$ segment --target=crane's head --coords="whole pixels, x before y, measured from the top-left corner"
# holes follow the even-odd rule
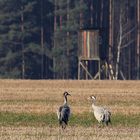
[[[95,102],[96,98],[94,95],[93,95],[91,95],[88,99],[94,100]]]
[[[69,93],[65,91],[63,94],[63,96],[69,96],[67,95],[71,96],[71,94],[69,94]]]

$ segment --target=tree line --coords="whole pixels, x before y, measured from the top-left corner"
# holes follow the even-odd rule
[[[128,49],[123,53],[117,56],[117,52],[118,36],[119,27],[117,24],[117,17],[119,17],[120,12],[118,12],[120,9],[121,0],[117,1],[118,0],[0,0],[0,78],[7,78],[30,79],[77,79],[78,63],[78,33],[79,29],[90,29],[96,28],[101,29],[101,40],[102,42],[100,52],[101,60],[108,61],[111,53],[112,57],[113,63],[115,63],[122,66],[116,69],[121,68],[124,76],[131,72],[128,72],[126,66],[119,64],[121,62],[122,63],[121,59],[125,59],[123,62],[126,62],[126,57]],[[136,0],[133,1],[129,7],[125,6],[126,10],[129,9],[133,12],[131,9],[136,6]],[[109,52],[109,47],[112,46],[112,53]],[[124,5],[126,5],[128,0],[125,0]],[[117,58],[120,58],[120,62],[118,62],[117,62]],[[109,13],[109,10],[112,11],[112,14]],[[127,43],[127,41],[130,37],[125,39]],[[127,15],[124,19],[128,19]],[[129,28],[128,34],[131,30]],[[132,60],[131,55],[130,58]],[[131,70],[133,75],[133,71]]]
[[[34,79],[38,79],[61,78],[76,78],[77,60],[77,31],[79,28],[79,17],[81,10],[82,12],[86,11],[86,6],[83,1],[57,0],[0,0],[0,78],[11,78]]]

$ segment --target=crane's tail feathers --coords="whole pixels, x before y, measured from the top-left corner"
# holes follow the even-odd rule
[[[108,112],[111,117],[111,112],[109,110]]]

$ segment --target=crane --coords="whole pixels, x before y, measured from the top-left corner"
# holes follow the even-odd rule
[[[95,105],[96,97],[92,95],[93,96],[91,96],[88,98],[92,100],[92,106],[94,114],[94,115],[96,119],[99,123],[105,123],[107,126],[110,122],[111,124],[111,113],[112,112],[108,111],[109,110],[105,108],[100,106]]]
[[[63,93],[64,101],[63,105],[58,108],[57,113],[58,118],[59,122],[59,125],[63,128],[61,129],[65,129],[67,124],[68,124],[69,119],[70,115],[70,108],[67,101],[67,96],[72,96],[67,92],[65,92]]]

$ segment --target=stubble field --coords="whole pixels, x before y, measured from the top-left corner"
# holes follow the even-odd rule
[[[0,80],[0,139],[3,140],[70,140],[92,140],[96,139],[101,140],[136,140],[140,139],[140,81],[96,81],[56,80],[41,80],[43,81],[37,80],[32,81],[30,80]],[[111,111],[112,115],[112,124],[108,127],[102,126],[98,128],[98,124],[93,115],[91,107],[91,102],[87,98],[91,95],[95,95],[97,98],[97,105],[105,106]],[[68,98],[68,102],[71,107],[72,114],[67,129],[63,131],[59,129],[57,120],[56,111],[59,106],[63,104],[63,97],[62,95],[64,91],[68,91],[72,96]]]

